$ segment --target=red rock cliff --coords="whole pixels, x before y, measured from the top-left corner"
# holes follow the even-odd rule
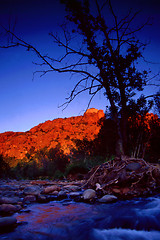
[[[101,118],[105,116],[103,110],[99,110],[92,108],[86,111],[83,116],[72,117],[63,119],[59,118],[51,121],[50,120],[40,124],[34,127],[29,131],[25,132],[6,132],[0,134],[0,154],[3,154],[5,156],[14,157],[17,159],[22,159],[25,157],[26,153],[30,151],[31,149],[36,152],[36,151],[45,147],[49,149],[53,147],[54,149],[59,143],[65,154],[69,153],[71,148],[75,147],[74,139],[78,139],[82,140],[85,138],[88,140],[93,140],[98,134],[101,127],[98,123]]]

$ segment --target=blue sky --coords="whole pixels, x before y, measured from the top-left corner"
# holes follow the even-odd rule
[[[47,120],[53,120],[54,118],[75,116],[83,114],[87,106],[89,99],[87,93],[77,97],[64,111],[57,107],[65,102],[65,97],[67,97],[73,87],[74,87],[75,81],[65,74],[52,73],[40,78],[37,74],[33,80],[33,72],[38,68],[31,62],[36,60],[34,54],[29,52],[22,48],[13,48],[5,50],[0,48],[0,84],[1,88],[0,99],[0,133],[7,131],[26,131],[38,124]],[[7,25],[10,18],[13,23],[16,18],[16,33],[18,34],[24,39],[34,45],[43,52],[48,52],[54,56],[58,56],[61,50],[51,43],[51,39],[49,39],[48,34],[51,31],[55,33],[59,31],[59,26],[63,21],[65,12],[63,6],[59,4],[59,0],[38,0],[29,1],[23,0],[0,0],[0,23]],[[142,8],[143,11],[142,18],[153,17],[154,19],[154,24],[142,33],[143,38],[152,42],[148,48],[145,55],[148,60],[155,62],[160,62],[159,54],[160,56],[160,33],[159,29],[160,25],[160,4],[153,0],[148,2],[143,0],[127,1],[123,0],[120,7],[123,11],[129,7],[138,8],[136,7]],[[106,101],[102,91],[95,98],[90,107],[93,107],[105,110]],[[153,64],[149,67],[155,72],[160,71],[160,63],[158,64]],[[150,88],[146,91],[156,91],[156,89]],[[120,1],[114,0],[115,4],[118,5]]]

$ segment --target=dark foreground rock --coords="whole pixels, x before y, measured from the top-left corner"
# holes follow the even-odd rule
[[[1,216],[6,215],[11,215],[16,212],[20,210],[21,208],[22,207],[18,205],[6,204],[1,204],[0,207],[0,215],[3,215]]]
[[[14,217],[1,217],[0,220],[0,233],[7,232],[16,227],[17,219]]]

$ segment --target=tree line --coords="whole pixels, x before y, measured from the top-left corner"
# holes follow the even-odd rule
[[[70,150],[70,154],[65,155],[59,143],[57,147],[48,149],[44,148],[36,151],[30,150],[23,159],[19,160],[14,158],[5,157],[0,154],[0,178],[33,179],[44,178],[57,179],[61,179],[73,177],[78,178],[84,178],[85,174],[95,166],[112,159],[116,156],[116,148],[117,134],[114,122],[111,118],[100,119],[99,124],[101,125],[101,129],[98,135],[94,140],[90,141],[86,139],[81,140],[77,139],[74,140],[76,147]],[[128,119],[127,128],[128,135],[127,136],[127,146],[128,156],[135,158],[144,158],[147,162],[159,163],[160,150],[159,146],[160,138],[160,120],[157,115],[147,113],[144,118],[139,114],[133,116]],[[14,167],[10,167],[10,163],[15,161],[19,163]]]

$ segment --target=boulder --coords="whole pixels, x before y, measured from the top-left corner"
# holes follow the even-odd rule
[[[21,207],[18,205],[7,204],[3,204],[1,205],[0,206],[0,214],[5,215],[9,214],[13,214],[15,212],[19,211]]]
[[[8,230],[8,228],[15,227],[17,222],[17,219],[14,217],[0,217],[0,232],[4,231],[7,227]]]
[[[44,193],[46,194],[51,193],[55,191],[60,191],[61,189],[59,186],[55,185],[51,186],[49,186],[44,189]]]
[[[11,198],[5,197],[1,197],[0,200],[0,204],[18,204],[16,203],[20,202],[20,198],[16,197]]]
[[[80,189],[80,187],[75,185],[68,185],[64,186],[65,189],[69,191],[73,191],[73,192],[81,190]]]
[[[41,192],[41,188],[38,186],[30,186],[32,187],[28,187],[24,188],[23,193],[23,194],[28,195],[35,195],[36,196],[40,194]]]
[[[13,191],[15,190],[4,190],[2,193],[3,196],[10,198],[15,197],[16,194],[17,196],[17,191],[19,190]]]
[[[35,202],[36,200],[36,196],[34,195],[28,195],[24,197],[23,202]]]
[[[96,197],[96,193],[95,190],[92,189],[88,189],[84,191],[83,194],[83,198],[84,200],[88,200],[92,199]]]
[[[108,203],[115,202],[117,199],[117,197],[113,195],[104,195],[103,197],[99,199],[99,202],[104,203]]]

